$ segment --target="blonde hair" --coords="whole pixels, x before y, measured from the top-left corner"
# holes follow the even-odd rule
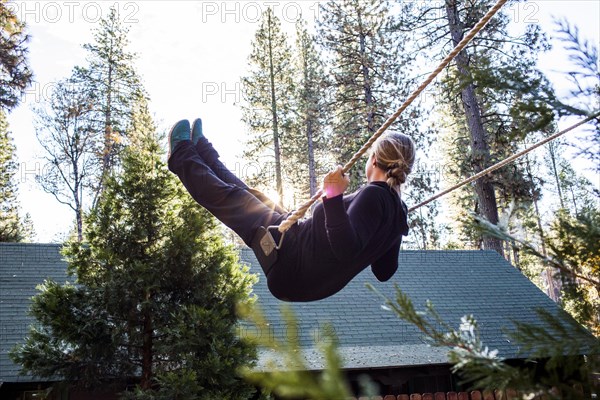
[[[374,144],[372,152],[376,159],[378,167],[386,172],[386,183],[395,190],[400,191],[400,186],[407,181],[407,176],[411,173],[415,159],[415,147],[414,143],[410,137],[399,132],[391,131],[378,139]]]

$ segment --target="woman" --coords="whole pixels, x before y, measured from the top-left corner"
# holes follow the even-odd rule
[[[411,171],[415,157],[415,147],[410,137],[397,133],[389,133],[377,140],[366,166],[367,185],[351,194],[343,196],[349,184],[349,178],[343,175],[341,166],[326,175],[323,184],[324,196],[310,217],[293,226],[286,234],[275,264],[265,272],[269,289],[274,296],[285,301],[313,301],[325,298],[338,292],[355,276],[370,265],[373,273],[381,282],[390,279],[398,268],[398,257],[402,236],[408,233],[406,204],[400,199],[400,188]],[[191,130],[189,121],[180,121],[171,129],[170,140],[169,169],[177,175],[195,200],[236,233],[250,246],[260,227],[280,224],[287,216],[286,212],[271,202],[261,193],[250,188],[228,170],[219,160],[219,156],[209,141],[203,136],[201,119],[196,119]]]

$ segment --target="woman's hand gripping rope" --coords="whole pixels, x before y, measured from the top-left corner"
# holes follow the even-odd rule
[[[338,166],[337,169],[330,172],[324,177],[323,184],[323,189],[322,189],[324,197],[328,198],[332,198],[342,194],[346,191],[349,186],[350,180],[349,176],[343,172],[342,166]]]

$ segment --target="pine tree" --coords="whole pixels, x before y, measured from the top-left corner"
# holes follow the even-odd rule
[[[134,376],[139,383],[135,391],[124,393],[126,398],[147,399],[244,399],[253,391],[236,376],[237,367],[251,363],[255,355],[253,348],[236,336],[236,303],[249,301],[251,278],[240,266],[232,249],[224,245],[215,219],[195,204],[165,166],[152,119],[145,104],[139,104],[127,135],[131,142],[123,154],[121,172],[110,177],[97,207],[87,217],[84,244],[72,240],[65,248],[69,271],[75,276],[76,284],[61,285],[47,280],[33,301],[31,312],[37,322],[31,329],[26,341],[12,351],[13,359],[27,371],[41,377],[61,377],[66,381],[94,387],[113,385],[124,391],[126,381]]]
[[[557,269],[553,276],[560,281],[561,295],[561,304],[580,322],[596,333],[600,332],[600,321],[598,317],[600,310],[600,284],[595,285],[576,276],[573,272],[586,274],[600,283],[600,267],[595,261],[600,253],[599,236],[597,225],[599,216],[598,203],[600,192],[584,177],[577,173],[564,156],[566,144],[560,141],[549,144],[546,160],[547,167],[550,172],[550,179],[554,181],[552,187],[559,201],[552,205],[548,231],[545,237],[545,245],[554,256],[566,260],[571,269]]]
[[[96,200],[103,189],[103,182],[112,172],[114,168],[118,163],[118,153],[122,146],[134,104],[146,95],[133,64],[136,55],[127,50],[129,30],[119,18],[119,15],[115,8],[111,8],[108,17],[100,19],[99,26],[93,33],[94,42],[82,45],[88,53],[87,65],[76,67],[74,71],[74,79],[86,88],[88,95],[93,101],[95,114],[94,118],[102,144],[102,149],[100,156],[101,172],[97,179]]]
[[[16,107],[20,102],[22,93],[31,83],[33,78],[33,74],[28,65],[26,44],[29,39],[28,35],[24,33],[25,24],[20,22],[12,10],[7,5],[9,0],[0,0],[0,110],[10,110]]]
[[[443,104],[445,108],[449,136],[447,141],[452,168],[447,170],[458,179],[474,174],[519,150],[519,145],[531,138],[531,134],[548,128],[554,118],[550,105],[554,98],[548,83],[544,77],[535,67],[536,55],[547,47],[545,37],[538,26],[531,25],[518,37],[509,34],[509,17],[500,11],[465,50],[457,55],[451,68],[438,87],[441,91]],[[441,4],[409,4],[403,14],[405,27],[412,27],[416,35],[421,38],[421,48],[427,48],[433,60],[437,61],[462,39],[463,35],[476,24],[492,4],[487,1],[477,3],[448,0]],[[478,180],[474,186],[474,193],[466,188],[458,192],[458,209],[472,209],[496,225],[500,220],[501,211],[507,212],[513,202],[527,201],[536,188],[531,186],[523,164],[516,163]],[[504,253],[502,243],[495,237],[477,237],[477,231],[470,228],[467,223],[468,219],[461,216],[465,241]]]
[[[287,157],[283,152],[283,145],[290,130],[290,107],[292,103],[293,83],[293,73],[291,51],[286,33],[282,32],[280,20],[274,14],[270,7],[261,15],[261,22],[252,44],[252,51],[249,57],[250,74],[242,79],[244,92],[247,102],[243,107],[243,120],[249,128],[251,136],[244,154],[247,159],[255,162],[260,165],[268,165],[261,175],[256,177],[252,183],[258,186],[272,186],[273,172],[280,205],[284,203],[284,192],[283,188],[284,178],[284,165],[287,161]],[[272,157],[272,163],[265,163],[260,160],[264,157]]]
[[[564,140],[557,140],[547,145],[546,164],[552,184],[551,188],[558,199],[558,204],[554,206],[546,245],[555,253],[568,261],[574,271],[595,278],[596,282],[600,282],[600,273],[595,262],[599,253],[597,227],[599,190],[574,170],[571,164],[564,156],[567,145]],[[597,111],[600,104],[600,70],[598,64],[598,47],[583,38],[578,28],[564,19],[556,21],[556,34],[563,43],[571,65],[570,70],[565,72],[571,85],[568,98],[555,99],[553,105],[560,116],[584,116]],[[556,274],[562,281],[562,300],[563,307],[597,334],[600,330],[598,315],[600,308],[600,285],[576,276],[569,270],[561,270]],[[583,141],[578,141],[579,153],[591,161],[591,170],[598,173],[599,167],[600,122],[598,119],[586,125],[589,134]]]
[[[23,219],[20,214],[20,208],[17,196],[17,187],[14,180],[14,175],[17,169],[17,165],[15,161],[15,155],[16,149],[10,136],[8,122],[4,112],[0,109],[0,242],[17,242],[26,241],[32,238],[34,233],[31,222],[27,216]]]
[[[324,150],[326,139],[326,123],[328,119],[327,95],[325,91],[325,74],[320,54],[315,45],[315,39],[308,31],[304,19],[296,22],[296,42],[295,53],[296,89],[294,101],[292,131],[284,145],[285,150],[291,160],[292,165],[287,174],[296,183],[295,187],[299,192],[300,197],[312,197],[318,189],[317,177],[324,173]]]
[[[328,1],[321,9],[322,20],[319,25],[319,35],[324,51],[331,56],[326,62],[329,66],[328,73],[331,78],[330,84],[333,92],[332,112],[334,116],[331,149],[338,164],[345,164],[352,156],[392,113],[394,99],[403,98],[407,88],[398,85],[405,77],[400,56],[400,44],[393,32],[389,31],[389,1],[370,0],[366,1],[350,0],[342,1]],[[349,172],[354,184],[363,181],[364,176],[363,168],[358,166]],[[407,124],[395,126],[401,131]]]
[[[95,179],[100,173],[96,155],[102,151],[97,141],[97,137],[93,119],[94,102],[85,89],[72,79],[65,79],[55,86],[46,104],[37,108],[36,133],[39,142],[46,152],[46,159],[48,167],[38,180],[43,190],[53,195],[57,201],[70,207],[74,212],[78,240],[83,240],[83,214],[86,209],[85,205],[86,201],[91,201]]]

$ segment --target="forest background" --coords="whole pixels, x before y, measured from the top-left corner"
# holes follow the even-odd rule
[[[46,352],[56,336],[77,342],[89,332],[94,341],[66,347],[74,352],[94,346],[85,369],[94,380],[100,367],[109,376],[125,377],[141,367],[140,399],[158,382],[166,389],[174,379],[194,393],[203,388],[196,371],[209,368],[235,392],[240,383],[225,372],[254,358],[253,351],[234,337],[234,304],[251,302],[252,277],[237,263],[233,246],[241,242],[193,203],[165,168],[166,130],[176,119],[203,117],[205,133],[214,142],[230,169],[290,210],[316,191],[322,176],[335,165],[345,163],[415,87],[491,6],[491,1],[433,2],[369,0],[343,0],[322,2],[1,2],[3,75],[0,96],[0,241],[66,242],[64,253],[81,287],[45,282],[33,303],[32,314],[45,325],[41,332],[33,328],[25,344],[13,351],[14,360],[41,376],[52,376],[58,367],[65,378],[80,379],[80,369],[62,352]],[[392,127],[409,135],[417,142],[419,157],[401,197],[412,205],[596,111],[600,106],[600,66],[598,62],[598,4],[594,2],[510,2],[486,27]],[[600,174],[600,125],[597,118],[565,137],[409,215],[410,232],[403,249],[492,249],[504,256],[595,335],[600,334]],[[212,334],[232,356],[197,359],[193,354],[207,354],[206,344],[189,327],[199,328],[209,314],[215,324]],[[181,347],[169,339],[175,317],[177,335],[186,331],[190,346]],[[364,160],[350,172],[354,190],[364,178]],[[175,376],[168,371],[181,360],[180,354],[187,354],[185,374]],[[66,313],[93,313],[74,326]],[[117,335],[124,340],[104,343],[99,339]],[[105,350],[112,346],[121,351],[122,359]],[[96,311],[107,314],[113,322],[94,317]],[[97,356],[109,357],[98,365]],[[68,301],[71,308],[56,306]]]

